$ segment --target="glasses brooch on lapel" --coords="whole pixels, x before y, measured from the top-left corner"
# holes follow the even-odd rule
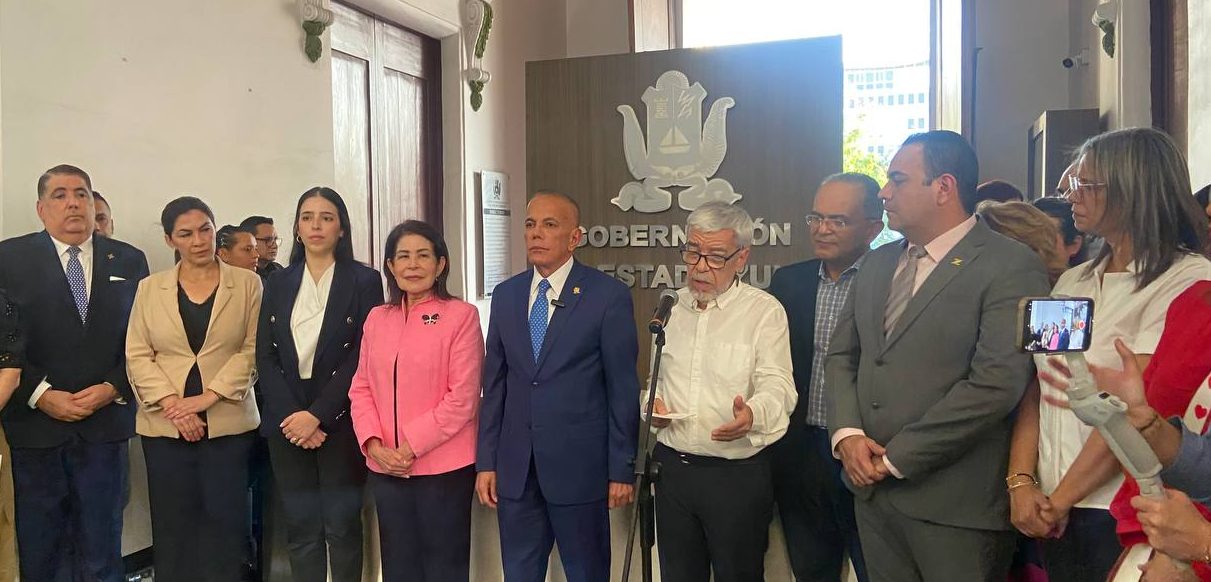
[[[439,314],[423,314],[421,317],[424,325],[434,325],[438,323],[439,318]]]

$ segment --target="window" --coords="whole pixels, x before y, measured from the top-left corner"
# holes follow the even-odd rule
[[[869,153],[873,153],[874,151],[874,146],[868,146],[867,148],[867,152]]]
[[[893,75],[894,71],[888,71],[886,74],[886,79],[890,81],[894,79]]]
[[[904,105],[905,101],[905,94],[901,94],[897,96],[897,99],[898,105]]]
[[[848,108],[853,109],[855,106],[855,100],[853,99],[849,99],[848,102]]]
[[[867,72],[865,76],[865,80],[869,83],[874,81],[874,73],[870,72]]]
[[[918,93],[917,98],[918,102],[921,103],[926,103],[925,97],[925,93]]]
[[[925,129],[925,122],[924,118],[918,118],[917,121],[917,127],[920,129]]]
[[[883,96],[879,96],[878,99],[878,104],[880,105],[884,105],[885,103],[885,97]]]
[[[885,146],[881,145],[877,147],[877,152],[880,156],[885,155]]]
[[[908,129],[914,129],[915,127],[915,120],[911,118],[910,117],[907,121],[907,125]]]
[[[913,94],[909,94],[907,100],[908,104],[914,104],[915,100],[915,96]]]

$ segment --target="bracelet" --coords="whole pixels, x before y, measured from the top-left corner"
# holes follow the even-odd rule
[[[1007,488],[1007,492],[1011,492],[1018,488],[1029,486],[1034,486],[1038,483],[1031,481],[1024,481],[1008,486]]]
[[[1154,411],[1153,415],[1150,421],[1143,427],[1138,432],[1143,433],[1151,430],[1159,422],[1163,420],[1160,415]]]
[[[1037,484],[1037,480],[1034,475],[1030,473],[1019,472],[1010,475],[1005,479],[1006,483],[1018,477],[1027,477],[1033,482]]]

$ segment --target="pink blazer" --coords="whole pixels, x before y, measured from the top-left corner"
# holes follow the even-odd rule
[[[433,299],[414,305],[409,313],[394,304],[375,307],[369,314],[365,324],[359,364],[349,392],[353,427],[364,455],[369,439],[377,437],[388,447],[397,448],[404,438],[417,456],[412,474],[430,475],[448,472],[475,463],[477,421],[484,347],[477,308],[465,301]],[[385,473],[368,455],[367,466],[372,471]]]

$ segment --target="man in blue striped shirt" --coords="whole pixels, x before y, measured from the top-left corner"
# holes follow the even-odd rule
[[[776,270],[768,290],[781,302],[788,316],[795,383],[800,396],[786,435],[775,445],[774,482],[776,498],[796,582],[837,581],[840,577],[846,552],[850,555],[859,582],[867,581],[854,517],[852,495],[841,482],[841,465],[832,455],[826,423],[824,383],[824,362],[830,339],[864,255],[883,228],[883,206],[878,194],[880,186],[870,177],[852,172],[827,177],[816,192],[811,212],[806,218],[816,258]]]

